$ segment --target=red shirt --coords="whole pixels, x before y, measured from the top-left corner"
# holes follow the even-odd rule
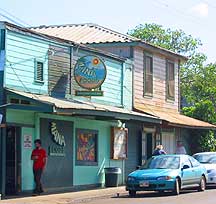
[[[46,150],[42,148],[38,149],[34,149],[32,152],[32,156],[31,154],[32,157],[36,156],[37,157],[36,159],[32,158],[34,159],[33,168],[34,170],[43,169],[45,166],[45,160],[47,157]]]

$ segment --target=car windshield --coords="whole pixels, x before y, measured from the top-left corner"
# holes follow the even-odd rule
[[[180,157],[176,156],[155,156],[157,157],[153,157],[147,161],[145,165],[140,168],[142,169],[178,169],[180,165]]]
[[[215,153],[213,154],[209,153],[211,154],[198,154],[194,155],[194,158],[197,160],[201,163],[203,163],[216,164],[216,154]]]

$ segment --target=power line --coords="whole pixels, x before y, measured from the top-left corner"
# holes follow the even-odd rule
[[[10,21],[17,25],[21,26],[22,28],[23,26],[23,25],[9,17],[1,13],[0,12],[0,16],[1,16]]]
[[[1,8],[0,9],[2,11],[13,18],[19,21],[19,22],[28,26],[30,27],[32,26],[21,19],[12,14],[5,10]]]

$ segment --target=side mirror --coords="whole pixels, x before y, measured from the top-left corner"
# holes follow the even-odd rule
[[[183,165],[182,169],[181,170],[187,169],[190,168],[189,165]]]
[[[136,170],[139,170],[141,166],[136,166]]]

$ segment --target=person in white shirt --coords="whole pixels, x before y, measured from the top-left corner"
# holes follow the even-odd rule
[[[176,154],[187,154],[186,150],[182,142],[183,141],[177,141]]]

